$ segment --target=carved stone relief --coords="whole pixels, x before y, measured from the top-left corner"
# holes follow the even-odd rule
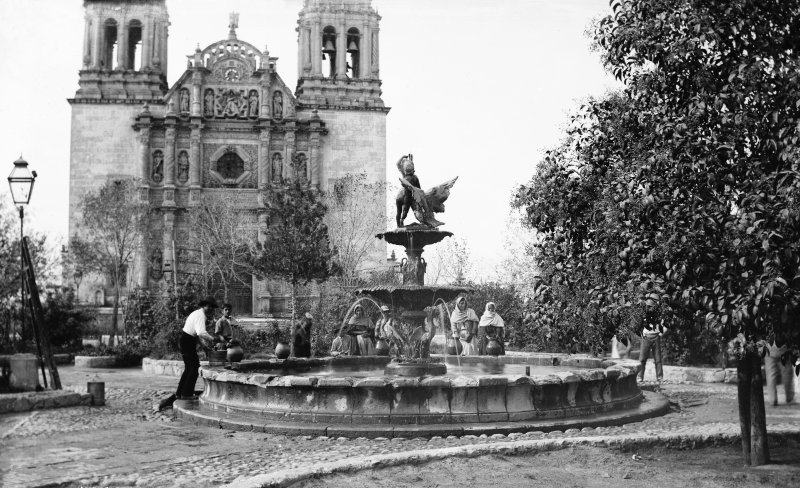
[[[279,153],[274,153],[272,157],[271,168],[272,172],[271,175],[271,181],[274,183],[278,183],[282,182],[283,178],[282,169],[283,171],[283,156]]]
[[[279,119],[283,117],[283,94],[279,91],[273,92],[272,103],[272,114],[275,119]]]
[[[161,150],[157,150],[152,154],[151,177],[152,181],[156,183],[160,183],[163,179],[163,164],[164,162],[163,153]]]
[[[308,161],[307,157],[305,153],[297,153],[293,159],[294,171],[296,180],[304,184],[307,180],[307,169]]]
[[[179,97],[179,112],[183,114],[189,113],[190,109],[190,97],[189,90],[185,88],[180,90]]]
[[[224,89],[215,95],[213,91],[209,89],[206,92],[205,98],[206,108],[204,112],[207,117],[228,118],[254,118],[258,117],[259,98],[256,90],[250,90],[249,94],[242,90]],[[208,108],[212,97],[214,98],[213,110]]]
[[[209,117],[209,118],[214,116],[215,99],[214,90],[212,89],[206,89],[204,97],[204,109],[203,113],[205,117]]]
[[[189,178],[189,172],[190,166],[188,153],[185,151],[180,151],[178,158],[178,181],[183,184],[187,182]]]

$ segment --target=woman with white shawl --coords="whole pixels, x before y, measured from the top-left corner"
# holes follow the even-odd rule
[[[504,321],[500,315],[496,312],[496,306],[494,302],[488,302],[485,307],[485,311],[481,317],[478,326],[478,350],[480,355],[487,355],[486,347],[490,339],[496,339],[502,348],[504,353]]]
[[[353,315],[348,322],[346,332],[352,338],[351,355],[370,356],[375,356],[375,345],[372,338],[375,327],[370,318],[366,316],[363,307],[357,304],[353,311]]]
[[[462,355],[465,356],[477,355],[478,353],[476,332],[479,319],[473,309],[469,308],[465,297],[461,296],[456,299],[456,306],[450,317],[452,336],[455,338],[461,338],[463,345]]]

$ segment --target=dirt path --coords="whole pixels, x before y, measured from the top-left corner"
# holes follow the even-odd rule
[[[789,441],[781,446],[771,445],[773,464],[751,469],[743,467],[738,446],[722,447],[683,451],[658,448],[634,452],[626,452],[606,448],[578,447],[564,450],[514,456],[490,456],[466,459],[450,459],[417,465],[408,465],[350,474],[342,474],[296,483],[293,488],[385,488],[401,486],[428,487],[524,487],[537,486],[610,488],[629,487],[666,488],[695,487],[707,488],[736,487],[800,487],[800,443]],[[641,460],[633,460],[634,453]]]

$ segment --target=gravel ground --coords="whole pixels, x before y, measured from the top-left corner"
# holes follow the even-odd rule
[[[674,403],[672,411],[664,416],[618,427],[521,434],[420,439],[362,439],[294,437],[250,432],[236,432],[194,425],[173,420],[169,414],[152,414],[152,405],[172,391],[175,378],[147,377],[135,370],[104,372],[107,405],[103,407],[75,407],[0,416],[0,486],[154,486],[195,487],[216,486],[249,477],[284,470],[303,470],[325,463],[348,460],[359,456],[420,451],[458,446],[491,444],[519,440],[552,439],[590,436],[597,439],[640,434],[655,436],[669,434],[735,435],[738,431],[735,386],[719,384],[666,384],[662,391]],[[800,405],[767,406],[769,431],[800,433]],[[77,391],[84,391],[88,372],[65,368],[62,374],[65,384]]]

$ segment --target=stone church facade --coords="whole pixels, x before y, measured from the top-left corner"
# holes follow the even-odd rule
[[[261,191],[276,191],[285,181],[296,180],[324,191],[338,178],[350,173],[365,173],[370,181],[386,180],[386,116],[389,110],[381,99],[378,38],[380,18],[368,0],[304,0],[298,19],[298,82],[294,93],[279,75],[277,56],[237,38],[238,15],[232,13],[226,37],[188,55],[186,71],[170,86],[167,82],[169,16],[165,0],[85,0],[85,24],[82,67],[79,73],[79,88],[70,102],[72,110],[70,169],[70,236],[78,230],[80,198],[109,179],[137,178],[140,198],[154,209],[145,246],[128,268],[128,285],[156,290],[181,278],[199,260],[192,253],[186,212],[206,195],[217,195],[250,217],[254,235],[267,226],[268,217],[261,200]],[[281,281],[254,280],[235,289],[232,296],[237,315],[278,316],[285,312],[289,290]],[[81,299],[98,303],[110,288],[101,280],[81,285]],[[373,267],[385,262],[385,245],[376,244],[368,260]],[[384,214],[384,208],[371,210]]]

